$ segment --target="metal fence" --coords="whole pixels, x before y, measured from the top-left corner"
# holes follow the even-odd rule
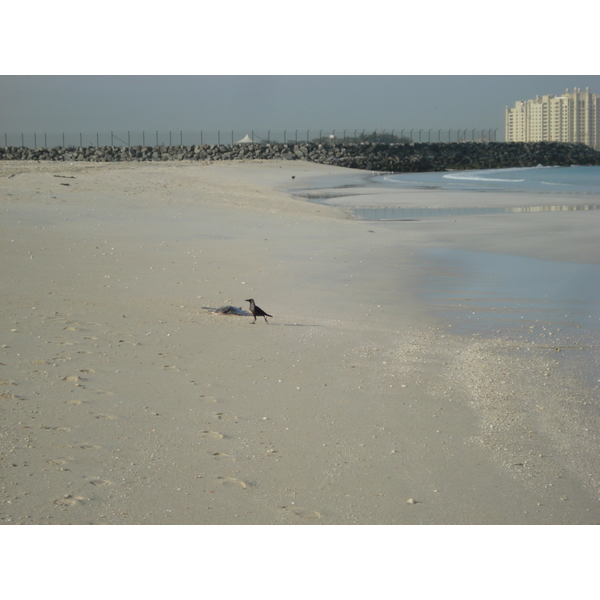
[[[389,143],[410,143],[461,142],[468,141],[481,142],[496,141],[498,129],[465,128],[461,129],[410,129],[409,128],[372,131],[363,129],[343,130],[255,130],[245,131],[235,130],[199,131],[195,132],[183,131],[127,131],[63,133],[2,133],[2,139],[5,147],[49,148],[121,146],[164,146],[233,145],[247,139],[260,144],[289,143],[355,143],[366,142]]]

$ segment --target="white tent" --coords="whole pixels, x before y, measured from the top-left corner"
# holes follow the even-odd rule
[[[248,134],[246,134],[246,136],[242,139],[236,142],[236,144],[249,144],[254,143],[252,139],[250,138]]]

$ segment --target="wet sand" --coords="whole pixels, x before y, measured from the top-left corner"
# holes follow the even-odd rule
[[[569,339],[546,322],[526,332],[507,328],[492,336],[454,331],[450,321],[423,301],[423,281],[434,273],[452,278],[442,263],[426,259],[420,251],[441,246],[492,252],[510,251],[530,258],[588,262],[597,223],[575,213],[508,220],[512,215],[477,216],[467,220],[418,222],[399,232],[397,224],[356,220],[347,209],[294,198],[289,191],[314,186],[319,177],[358,177],[357,172],[304,162],[274,162],[124,164],[1,163],[0,167],[2,263],[2,352],[0,370],[1,523],[35,524],[597,524],[600,520],[598,387],[587,368],[598,361],[597,339],[586,332],[569,332]],[[246,309],[249,297],[274,317],[269,321],[211,313],[225,304]],[[407,204],[440,201],[434,191],[407,197]]]

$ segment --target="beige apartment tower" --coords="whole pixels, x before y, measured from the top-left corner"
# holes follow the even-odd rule
[[[568,89],[562,96],[546,95],[522,102],[517,100],[514,108],[506,107],[506,133],[505,138],[507,142],[528,142],[553,141],[583,143],[600,151],[600,96],[592,93],[587,88],[584,93],[577,87],[571,94]]]

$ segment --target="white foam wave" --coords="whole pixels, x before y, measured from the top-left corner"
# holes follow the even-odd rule
[[[465,174],[447,174],[442,177],[449,179],[464,181],[491,182],[499,182],[503,183],[510,182],[519,183],[524,181],[524,179],[511,179],[501,178],[485,177],[472,174],[469,175]]]
[[[400,179],[401,175],[391,175],[389,176],[384,176],[382,180],[387,181],[397,184],[413,185],[417,186],[427,184],[423,181],[408,181],[404,179]]]
[[[501,169],[493,169],[469,171],[461,171],[449,173],[444,175],[443,178],[465,181],[512,183],[520,183],[526,180],[524,178],[514,179],[496,177],[500,173],[522,173],[525,171],[536,170],[542,168],[548,168],[541,165],[534,167],[517,167]]]

